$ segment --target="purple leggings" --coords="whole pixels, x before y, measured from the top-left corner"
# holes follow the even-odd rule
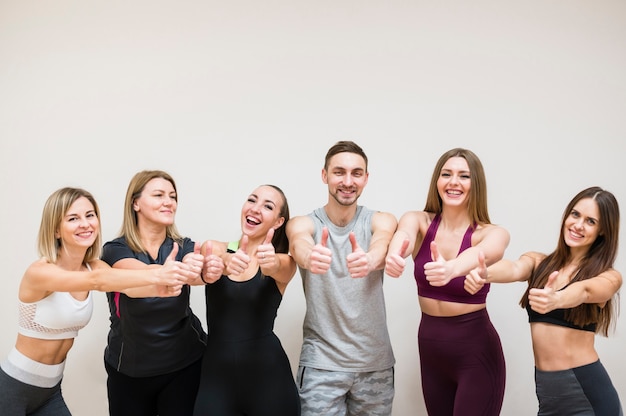
[[[486,308],[479,311],[452,317],[438,317],[422,314],[418,335],[422,384],[425,403],[429,416],[499,416],[502,405],[505,387],[505,362],[500,339],[490,320]]]

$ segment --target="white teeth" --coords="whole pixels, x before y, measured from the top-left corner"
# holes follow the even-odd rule
[[[570,234],[575,238],[583,238],[583,235],[574,231],[570,230]]]

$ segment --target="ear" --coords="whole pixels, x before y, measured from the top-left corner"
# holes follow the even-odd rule
[[[284,223],[285,222],[285,218],[284,217],[280,217],[275,223],[273,228],[276,230],[281,227]]]
[[[328,184],[328,177],[327,172],[325,168],[322,168],[321,173],[321,177],[324,184]]]

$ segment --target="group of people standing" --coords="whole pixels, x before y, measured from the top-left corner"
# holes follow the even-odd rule
[[[250,192],[241,209],[241,235],[237,240],[195,242],[179,233],[174,222],[178,199],[175,180],[164,171],[141,171],[131,180],[126,195],[121,236],[101,246],[98,204],[87,191],[66,187],[51,194],[44,208],[39,237],[40,258],[27,269],[20,284],[18,338],[0,370],[0,407],[8,415],[70,415],[60,390],[65,360],[79,329],[86,325],[92,313],[91,290],[107,292],[111,322],[105,355],[109,412],[111,416],[258,415],[391,415],[394,395],[394,356],[387,327],[383,286],[384,275],[401,277],[411,255],[421,314],[418,335],[422,391],[429,416],[500,415],[505,390],[506,368],[500,338],[489,317],[485,304],[491,283],[527,281],[529,285],[520,303],[528,312],[535,359],[535,376],[540,415],[623,415],[618,395],[594,348],[595,333],[606,335],[615,319],[614,300],[623,278],[613,267],[618,245],[619,207],[613,194],[596,186],[576,194],[564,212],[558,246],[548,255],[529,251],[514,262],[503,257],[510,240],[508,230],[489,221],[485,173],[478,157],[468,149],[455,148],[443,154],[435,166],[424,210],[407,212],[399,218],[357,204],[368,181],[368,159],[362,148],[352,141],[339,141],[328,150],[320,176],[329,189],[326,204],[308,214],[291,218],[286,195],[276,185],[262,185]],[[272,328],[284,291],[299,268],[306,301],[301,354],[295,380],[287,356]],[[193,285],[205,286],[207,330],[190,308],[190,292]]]

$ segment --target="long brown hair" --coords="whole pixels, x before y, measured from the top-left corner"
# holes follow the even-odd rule
[[[263,186],[268,186],[276,190],[280,195],[282,199],[282,202],[279,214],[279,218],[282,217],[284,218],[283,224],[279,228],[274,231],[274,235],[272,239],[272,244],[274,247],[276,253],[285,253],[285,254],[289,252],[289,241],[286,232],[286,225],[290,218],[290,214],[289,207],[286,196],[282,190],[277,185],[267,184]]]
[[[591,198],[596,202],[599,212],[599,234],[580,263],[578,271],[570,282],[580,281],[592,278],[612,268],[617,255],[620,217],[618,202],[612,193],[595,186],[580,191],[569,203],[563,214],[558,243],[555,251],[550,254],[537,266],[528,282],[528,287],[519,303],[523,308],[528,306],[528,295],[531,288],[544,288],[551,273],[567,265],[571,259],[571,249],[564,241],[565,222],[576,204],[582,199]],[[618,303],[610,299],[602,309],[596,304],[583,304],[566,311],[564,318],[578,326],[584,326],[590,324],[597,324],[596,332],[607,337],[614,316],[617,312]]]
[[[442,212],[442,200],[437,187],[437,182],[444,164],[452,157],[461,157],[466,160],[470,171],[471,184],[468,202],[468,213],[472,223],[481,224],[490,224],[487,201],[487,191],[486,178],[483,166],[479,158],[471,150],[460,148],[454,148],[444,153],[437,162],[432,175],[424,211],[439,214]]]

